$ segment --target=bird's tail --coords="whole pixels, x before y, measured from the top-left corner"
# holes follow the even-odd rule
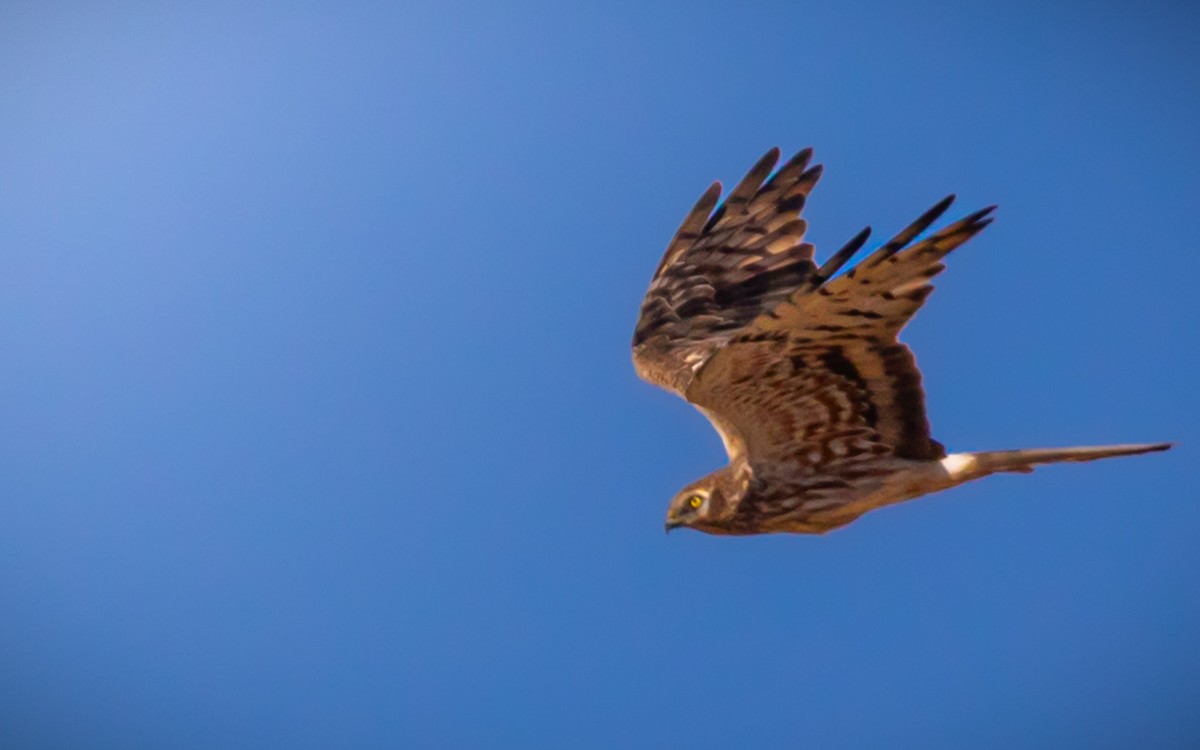
[[[1032,472],[1036,465],[1064,462],[1084,462],[1107,458],[1141,454],[1166,450],[1172,447],[1172,443],[1154,443],[1152,444],[1132,444],[1101,446],[1084,446],[1061,448],[1006,450],[978,452],[967,454],[977,462],[973,468],[981,475],[999,472]]]

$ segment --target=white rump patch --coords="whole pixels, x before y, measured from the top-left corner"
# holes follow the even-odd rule
[[[940,461],[943,468],[953,479],[960,479],[970,474],[978,468],[978,460],[971,454],[967,453],[949,454]]]

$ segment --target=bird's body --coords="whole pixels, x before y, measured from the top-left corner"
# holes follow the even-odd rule
[[[933,290],[929,280],[943,269],[941,259],[987,225],[992,208],[981,210],[923,239],[918,239],[949,206],[953,197],[945,199],[845,274],[835,274],[866,242],[865,230],[818,268],[812,246],[802,241],[807,225],[798,215],[822,169],[808,166],[811,151],[803,151],[768,178],[780,155],[776,148],[761,159],[714,213],[721,185],[715,184],[704,194],[669,245],[643,303],[633,342],[634,366],[643,379],[681,395],[704,413],[721,435],[731,463],[683,489],[668,510],[668,527],[685,526],[716,534],[821,533],[853,521],[866,512],[1001,471],[1028,471],[1041,462],[1080,461],[1166,449],[1167,444],[949,454],[930,435],[920,377],[911,352],[896,336]]]

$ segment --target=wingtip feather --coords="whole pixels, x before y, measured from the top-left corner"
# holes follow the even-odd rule
[[[824,263],[813,277],[813,287],[818,286],[836,274],[846,262],[864,246],[872,231],[871,227],[867,226],[858,233]]]

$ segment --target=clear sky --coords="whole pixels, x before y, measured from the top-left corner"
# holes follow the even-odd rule
[[[1059,748],[1197,747],[1200,728],[1200,492],[1197,488],[1200,303],[1194,226],[1200,201],[1200,12],[1186,2],[1133,3],[660,3],[359,4],[5,3],[0,13],[0,746],[7,748]],[[690,406],[635,379],[627,350],[639,302],[667,239],[710,180],[735,181],[772,144],[790,152],[811,144],[828,169],[806,212],[821,258],[867,223],[885,238],[950,191],[961,197],[953,215],[998,202],[997,222],[953,257],[932,299],[905,334],[923,367],[935,436],[955,450],[1176,439],[1171,453],[992,479],[871,515],[829,536],[730,539],[661,531],[666,503],[678,488],[725,461],[718,437]]]

